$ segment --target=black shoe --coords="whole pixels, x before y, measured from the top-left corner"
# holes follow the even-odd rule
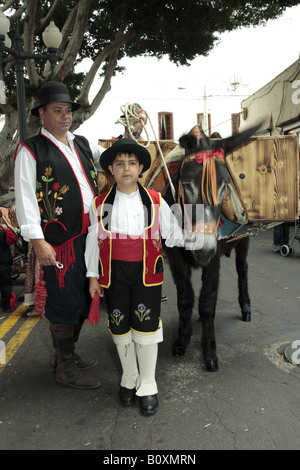
[[[122,406],[127,407],[129,406],[135,401],[136,397],[136,391],[134,387],[134,389],[130,389],[121,386],[120,389],[119,396],[120,402]]]
[[[157,394],[153,395],[145,396],[140,397],[140,409],[142,414],[147,416],[150,415],[154,414],[157,410],[159,405],[158,400]]]

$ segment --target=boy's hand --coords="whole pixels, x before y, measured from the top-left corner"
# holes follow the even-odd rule
[[[103,298],[103,293],[101,288],[98,282],[97,278],[93,277],[90,277],[89,280],[89,292],[91,296],[92,300],[94,297],[95,292],[97,292],[101,298],[102,296]]]

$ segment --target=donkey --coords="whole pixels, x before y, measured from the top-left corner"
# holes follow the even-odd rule
[[[216,352],[216,343],[214,327],[214,322],[218,293],[219,281],[220,259],[222,255],[229,256],[231,251],[235,248],[239,295],[238,298],[243,321],[247,322],[251,321],[251,314],[250,301],[248,290],[248,270],[247,257],[249,246],[249,237],[247,232],[240,238],[234,239],[228,243],[226,239],[217,240],[217,235],[221,214],[225,211],[230,195],[230,176],[225,163],[226,153],[231,151],[245,142],[257,131],[260,125],[225,139],[219,138],[215,139],[209,138],[198,126],[198,135],[191,133],[181,137],[179,141],[185,152],[179,169],[173,177],[173,182],[177,197],[183,211],[188,203],[193,208],[189,221],[192,241],[197,243],[197,238],[201,239],[201,248],[197,249],[171,248],[165,247],[165,251],[168,258],[172,274],[177,290],[177,303],[179,314],[178,336],[173,345],[173,354],[181,356],[185,353],[192,334],[192,325],[191,320],[194,303],[194,293],[191,281],[193,268],[202,268],[202,284],[199,300],[199,318],[202,323],[202,349],[206,370],[212,372],[218,370],[218,358]],[[197,220],[197,214],[196,205],[204,205],[204,220]],[[164,195],[165,199],[171,206],[174,202],[170,189],[167,189]]]

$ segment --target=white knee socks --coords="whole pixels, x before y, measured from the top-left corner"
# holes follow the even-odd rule
[[[155,378],[156,365],[158,349],[158,344],[156,343],[147,345],[143,345],[135,343],[135,347],[136,353],[139,369],[140,375],[136,395],[141,396],[153,395],[157,393],[157,386]]]
[[[129,389],[137,388],[136,395],[141,396],[153,395],[157,393],[157,386],[155,378],[156,365],[158,352],[158,343],[150,344],[140,344],[129,340],[128,344],[121,344],[124,342],[124,338],[120,342],[114,338],[114,340],[120,360],[123,372],[120,385]]]
[[[130,343],[125,345],[121,344],[116,344],[117,349],[120,360],[122,367],[123,372],[121,380],[121,386],[126,388],[131,389],[135,388],[139,375],[137,367],[137,363],[135,350],[133,341]]]

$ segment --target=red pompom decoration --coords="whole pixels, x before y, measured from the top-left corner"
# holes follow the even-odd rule
[[[88,318],[87,321],[87,323],[91,325],[95,325],[98,324],[100,317],[100,297],[98,293],[96,291],[92,300]]]
[[[11,310],[15,310],[16,306],[16,296],[14,292],[11,292],[11,295],[9,303],[10,304],[10,308]]]
[[[43,271],[41,266],[40,269],[40,275],[39,280],[34,287],[35,293],[36,291],[35,302],[35,308],[36,312],[40,315],[43,320],[44,318],[44,312],[46,301],[47,296],[46,283],[43,279]]]

